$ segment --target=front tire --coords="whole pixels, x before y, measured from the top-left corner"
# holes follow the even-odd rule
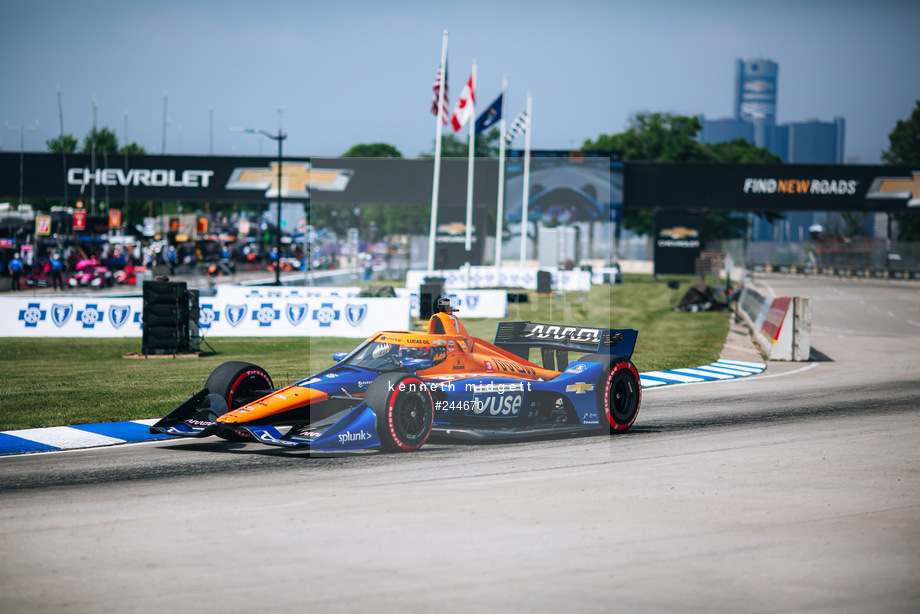
[[[216,394],[225,400],[227,411],[232,411],[270,392],[274,388],[273,383],[266,370],[256,365],[240,361],[231,361],[223,364],[216,368],[209,377],[205,385],[212,395]],[[216,435],[229,441],[250,441],[254,438],[249,434],[238,431],[222,431]]]
[[[364,401],[374,411],[377,422],[377,433],[383,450],[394,452],[417,451],[427,440],[432,428],[434,403],[430,392],[421,379],[414,375],[402,373],[389,373],[377,377],[368,388]]]

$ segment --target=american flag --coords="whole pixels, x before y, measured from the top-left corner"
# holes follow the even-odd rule
[[[431,108],[431,113],[438,116],[438,101],[442,70],[439,68],[436,74],[433,87],[433,98]],[[441,118],[444,125],[448,124],[449,108],[447,74],[446,66],[444,72],[445,76],[444,85],[444,96],[441,111]]]
[[[505,135],[505,141],[510,144],[514,138],[529,129],[529,118],[525,109],[518,117],[517,117]]]

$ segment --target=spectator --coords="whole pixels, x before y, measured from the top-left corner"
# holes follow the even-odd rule
[[[50,273],[53,289],[55,290],[59,289],[64,291],[63,270],[63,264],[58,254],[54,253],[51,257],[50,262]]]
[[[17,252],[10,261],[8,265],[8,268],[11,275],[11,291],[19,291],[20,287],[20,281],[23,268],[23,263]]]
[[[170,245],[167,252],[167,262],[170,268],[170,274],[173,275],[175,274],[175,270],[178,263],[177,260],[177,252],[174,246]]]

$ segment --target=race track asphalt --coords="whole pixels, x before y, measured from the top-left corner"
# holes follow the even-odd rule
[[[916,285],[883,282],[766,277],[757,280],[774,293],[813,297],[812,362],[769,363],[765,372],[743,378],[645,389],[638,421],[627,434],[478,445],[432,444],[413,454],[294,454],[251,444],[176,440],[0,458],[0,612],[248,611],[261,610],[509,612],[920,612],[920,427],[916,363],[920,353],[920,303]]]

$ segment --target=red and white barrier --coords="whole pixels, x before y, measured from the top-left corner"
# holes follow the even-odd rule
[[[745,287],[739,302],[741,314],[753,331],[755,340],[768,358],[773,360],[808,361],[810,353],[811,303],[809,297],[765,297],[751,287]]]

